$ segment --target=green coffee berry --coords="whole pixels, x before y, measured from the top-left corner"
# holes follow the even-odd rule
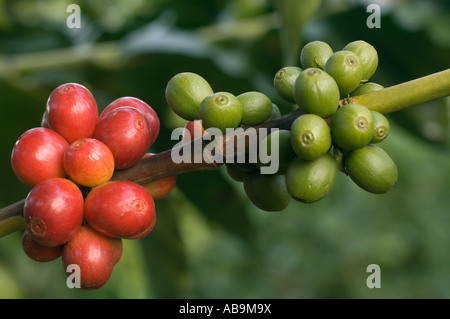
[[[313,41],[308,43],[302,48],[300,56],[300,60],[301,64],[304,69],[309,68],[317,68],[324,69],[326,63],[328,59],[333,53],[332,49],[326,42],[320,41]]]
[[[312,161],[303,160],[298,157],[294,158],[289,165],[286,174],[286,186],[289,194],[296,200],[301,202],[310,203],[316,202],[322,199],[330,192],[334,185],[336,179],[338,166],[334,157],[328,153],[327,153]]]
[[[363,73],[363,68],[361,63],[357,54],[351,51],[344,50],[333,53],[328,60],[325,66],[325,71],[333,77],[337,84],[339,88],[341,98],[345,98],[350,93],[356,89],[360,83],[362,79]]]
[[[331,135],[334,143],[347,151],[353,150],[367,145],[371,140],[373,136],[373,122],[372,113],[364,106],[359,104],[349,103],[351,104],[346,104],[339,108],[331,118]]]
[[[390,128],[390,125],[388,120],[384,115],[380,113],[375,111],[371,111],[373,120],[373,136],[370,142],[372,144],[381,142],[382,141],[388,136]]]
[[[310,113],[315,114],[321,117],[326,118],[333,114],[337,109],[339,104],[340,96],[338,85],[332,77],[323,70],[316,68],[309,68],[300,73],[294,85],[294,98],[297,105],[306,113]]]
[[[346,173],[345,168],[345,161],[346,153],[343,149],[336,145],[333,145],[332,150],[332,154],[334,157],[337,163],[338,168],[341,172]]]
[[[281,117],[281,113],[278,106],[276,104],[272,103],[272,110],[270,118],[267,120],[272,120],[276,118]]]
[[[362,81],[364,82],[368,81],[375,72],[377,68],[378,64],[378,55],[376,50],[373,46],[366,42],[362,40],[358,40],[347,44],[343,49],[344,50],[352,51],[358,55],[363,68]]]
[[[225,134],[228,127],[233,129],[239,126],[242,116],[242,107],[238,98],[232,94],[227,92],[218,92],[208,96],[201,102],[199,110],[199,117],[202,121],[202,125],[205,130],[209,128],[218,128]]]
[[[209,83],[204,78],[197,74],[189,72],[186,72],[177,74],[169,80],[166,87],[165,94],[166,100],[171,109],[179,116],[188,121],[198,119],[199,117],[199,107],[204,98],[214,93]]]
[[[326,121],[322,118],[314,114],[305,114],[298,117],[291,125],[291,146],[295,153],[301,158],[307,160],[314,160],[329,151],[332,142],[331,138],[330,129]]]
[[[366,94],[378,91],[384,88],[382,85],[372,82],[365,82],[367,83],[360,84],[351,94],[351,96],[357,96]]]
[[[234,180],[238,182],[243,182],[247,174],[252,174],[258,172],[258,168],[253,164],[241,163],[226,163],[225,165],[227,174]]]
[[[244,190],[247,196],[254,205],[259,208],[266,211],[280,211],[285,209],[288,205],[291,198],[286,188],[285,175],[269,174],[258,174],[248,174],[244,180]]]
[[[252,91],[241,94],[237,96],[241,104],[242,108],[242,115],[241,124],[246,125],[256,125],[264,122],[269,119],[272,113],[272,103],[270,99],[264,94],[256,91]]]
[[[288,66],[279,70],[276,74],[274,78],[274,87],[279,96],[288,102],[295,103],[295,100],[293,94],[293,88],[296,80],[298,76],[302,71],[302,69],[294,66]]]
[[[369,192],[378,194],[385,193],[391,189],[396,183],[398,176],[398,172],[396,164],[388,154],[384,150],[377,146],[370,144],[366,146],[349,153],[346,159],[346,170],[351,179],[361,188]]]
[[[291,146],[291,132],[288,130],[277,130],[266,136],[260,143],[259,146],[260,157],[259,155],[257,166],[261,167],[268,166],[274,163],[269,162],[267,163],[261,163],[261,154],[267,155],[270,159],[272,156],[272,149],[278,153],[278,170],[277,174],[285,174],[289,163],[296,155],[293,150]]]

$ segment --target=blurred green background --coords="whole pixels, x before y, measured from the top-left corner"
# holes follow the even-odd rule
[[[392,126],[389,138],[381,145],[397,163],[400,178],[393,190],[383,195],[370,194],[358,188],[341,173],[332,192],[320,202],[308,205],[292,201],[285,211],[274,213],[264,212],[254,207],[245,196],[242,184],[232,181],[223,170],[189,173],[178,177],[177,186],[170,195],[156,203],[158,221],[152,233],[143,239],[124,241],[124,254],[108,283],[100,289],[89,292],[68,288],[60,259],[43,264],[32,261],[22,252],[20,231],[0,238],[0,298],[450,298],[450,224],[449,97],[388,115]],[[336,52],[351,41],[361,39],[373,44],[379,53],[379,68],[371,80],[389,86],[450,68],[450,5],[449,1],[355,0],[291,1],[287,0],[132,0],[82,1],[50,0],[0,0],[0,206],[4,207],[25,197],[30,189],[17,180],[10,166],[11,150],[18,137],[28,129],[39,126],[48,96],[55,87],[66,82],[77,82],[88,87],[96,98],[100,110],[120,96],[135,96],[149,103],[161,118],[161,132],[151,151],[156,153],[170,148],[177,142],[170,139],[171,130],[185,124],[166,106],[164,91],[168,80],[178,72],[188,71],[200,74],[208,80],[215,91],[227,91],[238,94],[251,90],[263,91],[287,114],[293,107],[277,97],[272,85],[275,73],[285,65],[298,65],[301,46],[312,40],[326,40]],[[66,7],[73,2],[81,7],[81,29],[68,29]],[[365,22],[371,13],[365,11],[369,3],[378,3],[381,9],[381,28],[368,29]],[[381,270],[381,289],[368,289],[366,267],[377,263]]]

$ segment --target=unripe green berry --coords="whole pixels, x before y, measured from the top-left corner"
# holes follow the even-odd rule
[[[185,72],[183,73],[179,73],[172,77],[167,84],[165,92],[166,101],[172,110],[179,116],[188,121],[198,119],[199,117],[199,107],[204,98],[214,93],[209,83],[204,78],[197,74],[189,72]]]
[[[302,48],[300,56],[300,60],[301,64],[304,69],[309,68],[317,68],[324,69],[326,63],[328,59],[333,53],[332,49],[326,42],[320,41],[313,41],[308,43]]]
[[[333,114],[337,109],[339,104],[340,96],[338,85],[332,77],[323,70],[316,68],[310,68],[303,71],[298,77],[294,85],[294,98],[297,105],[306,113],[310,113],[315,114],[323,118],[326,118]]]
[[[385,193],[391,189],[396,183],[398,176],[397,166],[390,156],[382,149],[377,146],[370,144],[366,146],[349,153],[346,159],[346,170],[348,174],[355,183],[363,189],[369,192],[378,194]]]
[[[332,152],[332,153],[337,163],[338,167],[338,168],[341,172],[346,173],[345,170],[345,161],[346,153],[343,149],[336,145],[333,145]]]
[[[330,129],[326,121],[322,118],[314,114],[305,114],[298,117],[291,125],[291,146],[295,153],[301,158],[307,160],[314,160],[329,151],[332,142],[331,138]]]
[[[287,167],[289,163],[296,154],[295,153],[291,146],[291,132],[288,130],[277,130],[266,136],[260,143],[259,146],[259,152],[266,155],[270,158],[272,157],[272,148],[274,148],[274,151],[278,152],[278,161],[279,165],[277,174],[285,174]],[[263,163],[260,161],[261,157],[259,156],[257,166],[260,167],[269,166],[272,164],[270,161],[267,163]]]
[[[363,70],[362,77],[362,81],[364,82],[368,81],[375,72],[377,68],[378,64],[378,55],[376,49],[370,44],[362,40],[359,40],[348,43],[342,50],[347,50],[356,53],[359,57]]]
[[[370,142],[371,143],[378,143],[384,140],[388,136],[390,128],[390,125],[388,120],[384,115],[380,113],[375,111],[371,111],[373,120],[373,136]]]
[[[288,205],[291,198],[286,188],[285,175],[269,174],[261,174],[257,173],[255,174],[248,174],[244,180],[244,190],[247,196],[254,205],[259,208],[266,211],[280,211],[285,209]]]
[[[276,74],[274,78],[274,87],[279,96],[288,102],[295,103],[295,100],[293,94],[293,88],[296,80],[299,75],[302,71],[302,69],[294,66],[288,66],[279,70]]]
[[[260,124],[264,122],[269,119],[272,113],[272,103],[270,99],[264,94],[256,91],[252,91],[241,94],[237,96],[241,104],[242,108],[242,114],[241,125],[255,125]]]
[[[337,84],[339,88],[341,98],[345,98],[348,94],[355,90],[361,82],[363,74],[363,68],[361,63],[357,54],[351,51],[343,50],[334,53],[328,60],[325,66],[325,71],[333,77]]]
[[[334,157],[328,153],[327,153],[312,161],[303,160],[298,157],[294,158],[289,165],[286,174],[286,186],[291,197],[300,202],[311,203],[319,201],[327,195],[334,186],[337,174],[337,164]]]
[[[267,120],[272,120],[276,118],[281,117],[281,113],[278,106],[276,104],[272,103],[272,110],[270,118]]]
[[[360,84],[352,93],[351,91],[351,96],[357,96],[366,94],[378,91],[384,88],[382,85],[372,82],[367,82],[362,84]]]
[[[209,128],[216,128],[221,129],[222,133],[226,133],[226,129],[229,128],[233,129],[239,126],[242,116],[242,107],[238,98],[232,94],[227,92],[218,92],[208,96],[201,102],[199,110],[199,117],[202,121],[202,125],[205,130]]]
[[[243,182],[247,174],[250,174],[258,172],[258,168],[253,164],[241,163],[226,163],[225,165],[227,174],[234,180],[238,182]]]
[[[356,149],[367,145],[371,140],[373,136],[373,122],[372,113],[365,106],[357,104],[351,103],[350,104],[346,104],[339,108],[331,118],[331,135],[334,143],[347,151]]]

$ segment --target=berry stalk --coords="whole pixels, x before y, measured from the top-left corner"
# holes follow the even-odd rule
[[[450,95],[450,68],[443,71],[374,92],[341,100],[340,105],[347,103],[356,103],[361,104],[372,110],[385,114],[394,112],[409,107]],[[204,161],[200,163],[184,163],[176,164],[171,159],[171,149],[167,151],[142,159],[132,167],[114,173],[112,180],[127,180],[142,184],[161,179],[167,177],[200,170],[213,170],[222,166],[217,163],[208,163]],[[0,237],[24,229],[23,214],[23,207],[25,199],[0,209]],[[298,109],[286,115],[254,127],[257,131],[261,128],[272,128],[289,129],[292,123],[303,113]],[[239,131],[225,137],[223,141],[225,145],[228,138],[234,138],[236,134],[243,134],[243,131]],[[202,141],[203,149],[209,141]],[[191,141],[192,150],[194,144],[197,140]]]
[[[372,110],[385,114],[390,113],[429,101],[445,97],[450,95],[450,68],[443,71],[426,76],[396,85],[377,91],[347,99],[348,102],[355,103],[363,105]]]

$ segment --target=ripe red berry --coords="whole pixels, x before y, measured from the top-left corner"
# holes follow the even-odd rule
[[[144,237],[148,235],[153,229],[156,223],[157,217],[156,219],[156,214],[155,214],[150,224],[147,228],[147,229],[140,233],[134,236],[127,237],[127,239],[139,239]]]
[[[192,121],[188,121],[185,126],[182,138],[182,144],[190,142],[190,141],[203,136],[203,135],[207,134],[205,129],[203,128],[201,120],[194,120]]]
[[[38,262],[47,262],[51,261],[60,257],[62,253],[63,246],[50,247],[42,245],[35,241],[28,230],[25,230],[22,237],[22,244],[23,250],[28,257]]]
[[[125,169],[135,164],[143,157],[150,145],[150,132],[148,122],[140,111],[134,108],[128,107],[120,107],[111,111],[103,118],[99,121],[95,130],[93,137],[101,141],[108,146],[113,154],[116,169]]]
[[[64,166],[65,170],[72,180],[81,185],[89,187],[95,187],[109,181],[114,172],[114,158],[112,153],[106,145],[100,141],[92,138],[85,138],[73,142],[67,149],[64,156]]]
[[[34,186],[28,195],[25,201],[23,214],[26,227],[33,239],[42,245],[52,247],[59,246],[69,241],[74,235],[83,222],[83,196],[79,188],[72,181],[62,178],[51,178],[43,181]]]
[[[154,200],[158,200],[163,198],[167,196],[172,190],[174,187],[176,183],[176,176],[171,176],[164,178],[147,183],[142,185],[142,186],[146,188],[147,190],[151,195]],[[143,158],[149,157],[155,155],[154,153],[146,153]]]
[[[116,265],[120,259],[122,255],[123,250],[123,246],[122,239],[120,238],[116,238],[110,237],[110,243],[112,248],[113,256],[113,261],[114,265]]]
[[[82,138],[91,137],[94,132],[98,117],[98,110],[96,102],[90,91],[85,87],[76,83],[66,83],[58,87],[51,93],[47,102],[47,110],[48,124],[51,129],[57,132],[62,136],[70,143]]]
[[[90,225],[82,225],[71,240],[64,246],[62,254],[62,263],[67,275],[71,275],[71,273],[67,272],[68,266],[74,264],[79,266],[80,274],[80,288],[87,290],[99,288],[106,284],[111,276],[114,266],[114,259],[113,250],[110,242],[110,238],[97,232]]]
[[[126,238],[140,234],[147,229],[152,222],[155,214],[155,206],[152,197],[144,187],[138,184],[127,181],[111,181],[95,188],[89,193],[85,200],[84,211],[87,222],[96,230],[110,237]]]
[[[24,183],[30,186],[33,186],[46,179],[56,177],[65,177],[66,173],[64,169],[63,160],[64,153],[69,145],[66,140],[57,133],[49,129],[40,127],[30,129],[20,136],[12,150],[11,159],[11,166],[17,177]]]
[[[160,127],[160,122],[156,112],[152,107],[143,101],[135,97],[122,97],[115,100],[108,105],[99,116],[99,121],[105,117],[109,112],[119,107],[132,107],[137,109],[142,112],[144,116],[147,120],[149,125],[150,131],[150,147],[154,143],[159,133]]]

